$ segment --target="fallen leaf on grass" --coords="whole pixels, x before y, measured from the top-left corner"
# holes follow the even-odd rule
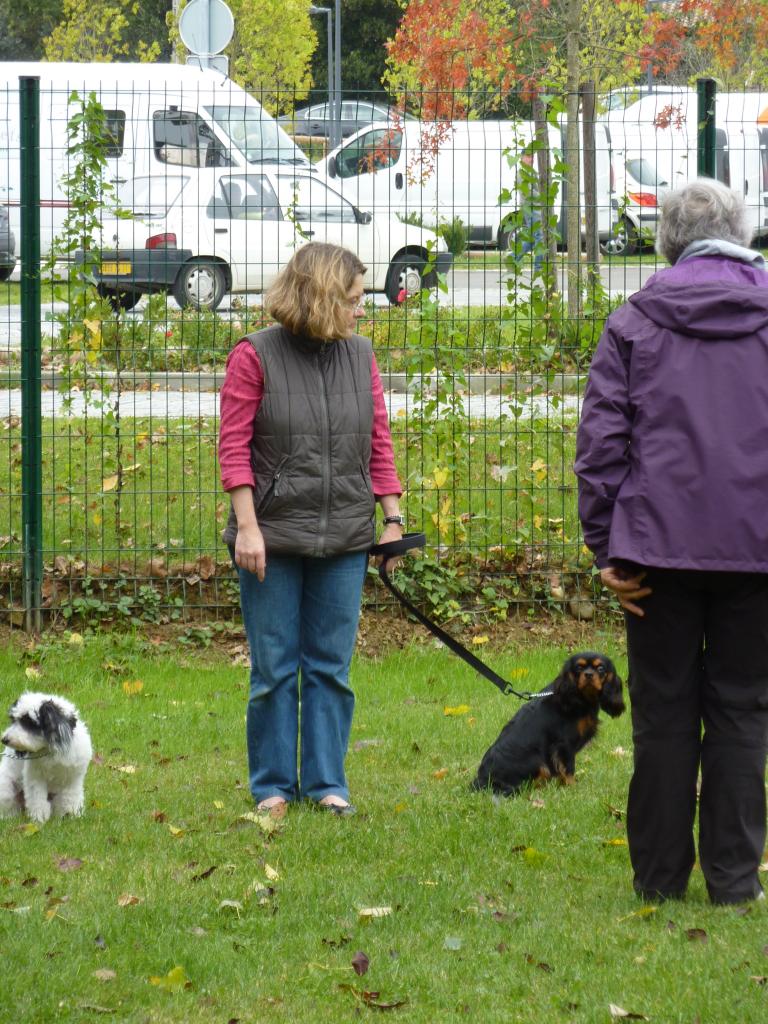
[[[642,1014],[626,1010],[615,1004],[609,1003],[609,1011],[612,1018],[615,1019],[648,1020],[649,1018]]]
[[[230,828],[239,827],[246,824],[256,824],[265,834],[269,835],[280,830],[281,822],[273,818],[268,813],[260,814],[253,812],[246,812],[238,817],[230,826]]]
[[[708,942],[708,936],[705,930],[701,928],[695,927],[693,928],[686,929],[685,933],[688,939],[692,941],[700,941],[704,943]]]
[[[98,980],[104,982],[113,981],[117,976],[114,970],[106,968],[101,968],[92,972],[92,976]]]
[[[442,768],[432,773],[432,777],[437,780],[441,780],[445,778],[448,773],[448,769]]]
[[[182,828],[169,824],[168,829],[172,837],[177,838],[185,835],[186,830]]]
[[[119,896],[117,902],[119,906],[124,907],[133,906],[142,902],[141,898],[135,895],[128,893],[124,893]]]
[[[768,977],[766,976],[750,975],[748,979],[761,986],[765,986],[768,982]]]
[[[625,838],[621,838],[617,837],[612,839],[607,840],[603,840],[602,845],[606,847],[627,847],[627,841]]]
[[[138,694],[143,690],[144,685],[141,680],[125,680],[122,684],[122,689],[126,695],[131,696]]]
[[[351,961],[352,968],[358,976],[362,976],[368,971],[370,964],[368,956],[363,951],[357,951],[354,955]]]
[[[192,987],[192,983],[188,978],[182,966],[177,966],[172,969],[164,976],[149,976],[150,983],[165,991],[174,992],[178,992]]]
[[[356,753],[366,748],[377,747],[383,745],[383,739],[371,738],[369,739],[365,739],[357,740],[353,745],[353,749]]]
[[[93,1013],[104,1014],[112,1014],[116,1012],[114,1009],[96,1004],[86,1002],[78,1004],[79,1009]]]
[[[240,914],[243,909],[243,906],[241,902],[227,899],[220,902],[218,909],[222,911],[234,912],[239,919]]]
[[[448,706],[444,707],[444,716],[460,716],[468,714],[472,708],[468,705],[463,704],[455,706]]]
[[[111,769],[122,773],[130,775],[135,774],[137,770],[135,765],[129,765],[131,764],[119,766],[115,765],[108,765]]]
[[[267,863],[265,863],[264,868],[266,878],[270,881],[278,881],[280,878],[280,876],[276,869],[272,867]]]
[[[28,822],[17,829],[22,835],[27,836],[31,836],[37,834],[39,831],[39,826],[32,822]]]
[[[59,870],[63,872],[68,872],[78,870],[84,863],[80,858],[74,857],[66,857],[59,860],[56,865]]]
[[[349,984],[342,982],[339,986],[342,990],[350,992],[357,1000],[367,1006],[384,1011],[394,1009],[406,1005],[407,1000],[398,1000],[390,1002],[384,1002],[380,1001],[381,992],[375,991],[368,991],[360,990]]]
[[[213,865],[205,870],[191,877],[191,882],[197,882],[209,878],[217,869],[217,865]]]
[[[358,910],[358,917],[360,921],[367,922],[376,918],[380,918],[391,915],[393,911],[392,906],[382,906],[378,907],[362,908]]]
[[[554,970],[551,965],[545,962],[538,961],[530,954],[526,954],[525,957],[527,963],[535,966],[546,973],[552,973]]]
[[[646,918],[653,915],[658,911],[658,907],[654,905],[646,905],[638,910],[617,919],[617,923],[618,923],[635,918]]]

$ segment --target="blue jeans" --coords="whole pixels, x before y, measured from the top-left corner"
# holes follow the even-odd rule
[[[256,802],[278,795],[289,801],[306,798],[316,801],[332,794],[350,800],[344,767],[354,707],[354,694],[347,681],[357,633],[362,589],[367,566],[367,552],[324,558],[269,556],[264,581],[260,583],[256,575],[239,568],[241,605],[251,658],[250,690],[246,721],[250,790]]]
[[[533,270],[534,274],[540,273],[543,262],[543,255],[541,248],[543,241],[543,235],[538,211],[526,208],[523,213],[523,234],[529,237],[518,244],[517,255],[518,260],[529,253],[534,253],[534,265]]]

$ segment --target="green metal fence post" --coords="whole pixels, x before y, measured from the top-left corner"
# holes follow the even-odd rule
[[[715,115],[716,83],[714,79],[703,78],[697,80],[697,176],[702,177],[716,178],[716,130]]]
[[[41,629],[42,553],[42,463],[41,366],[40,206],[40,162],[39,77],[20,77],[19,82],[20,95],[21,227],[21,310],[22,326],[21,349],[22,377],[22,518],[23,578],[22,591],[25,616],[25,630],[38,633]]]

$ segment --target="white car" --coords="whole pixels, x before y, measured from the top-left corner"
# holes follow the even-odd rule
[[[607,255],[626,256],[635,254],[645,245],[654,241],[658,219],[660,200],[668,189],[671,172],[665,172],[660,165],[669,161],[666,155],[648,150],[646,154],[641,151],[616,152],[611,169],[611,202],[616,220],[611,236],[601,242],[602,251]]]
[[[359,210],[312,173],[285,164],[242,170],[216,168],[196,169],[194,173],[136,178],[128,198],[133,215],[127,219],[115,218],[103,221],[99,242],[100,258],[96,278],[100,292],[121,308],[132,308],[144,292],[171,291],[179,305],[214,310],[227,293],[260,292],[267,288],[298,247],[310,240],[340,244],[355,252],[368,269],[363,283],[366,289],[385,293],[393,304],[437,282],[436,274],[448,271],[453,259],[443,240],[430,231]]]

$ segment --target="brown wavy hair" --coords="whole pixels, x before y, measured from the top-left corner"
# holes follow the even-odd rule
[[[271,316],[294,334],[325,340],[339,339],[349,335],[347,312],[348,308],[348,293],[353,286],[357,275],[366,273],[366,268],[355,254],[340,246],[319,242],[310,242],[298,249],[266,293],[264,307]]]

